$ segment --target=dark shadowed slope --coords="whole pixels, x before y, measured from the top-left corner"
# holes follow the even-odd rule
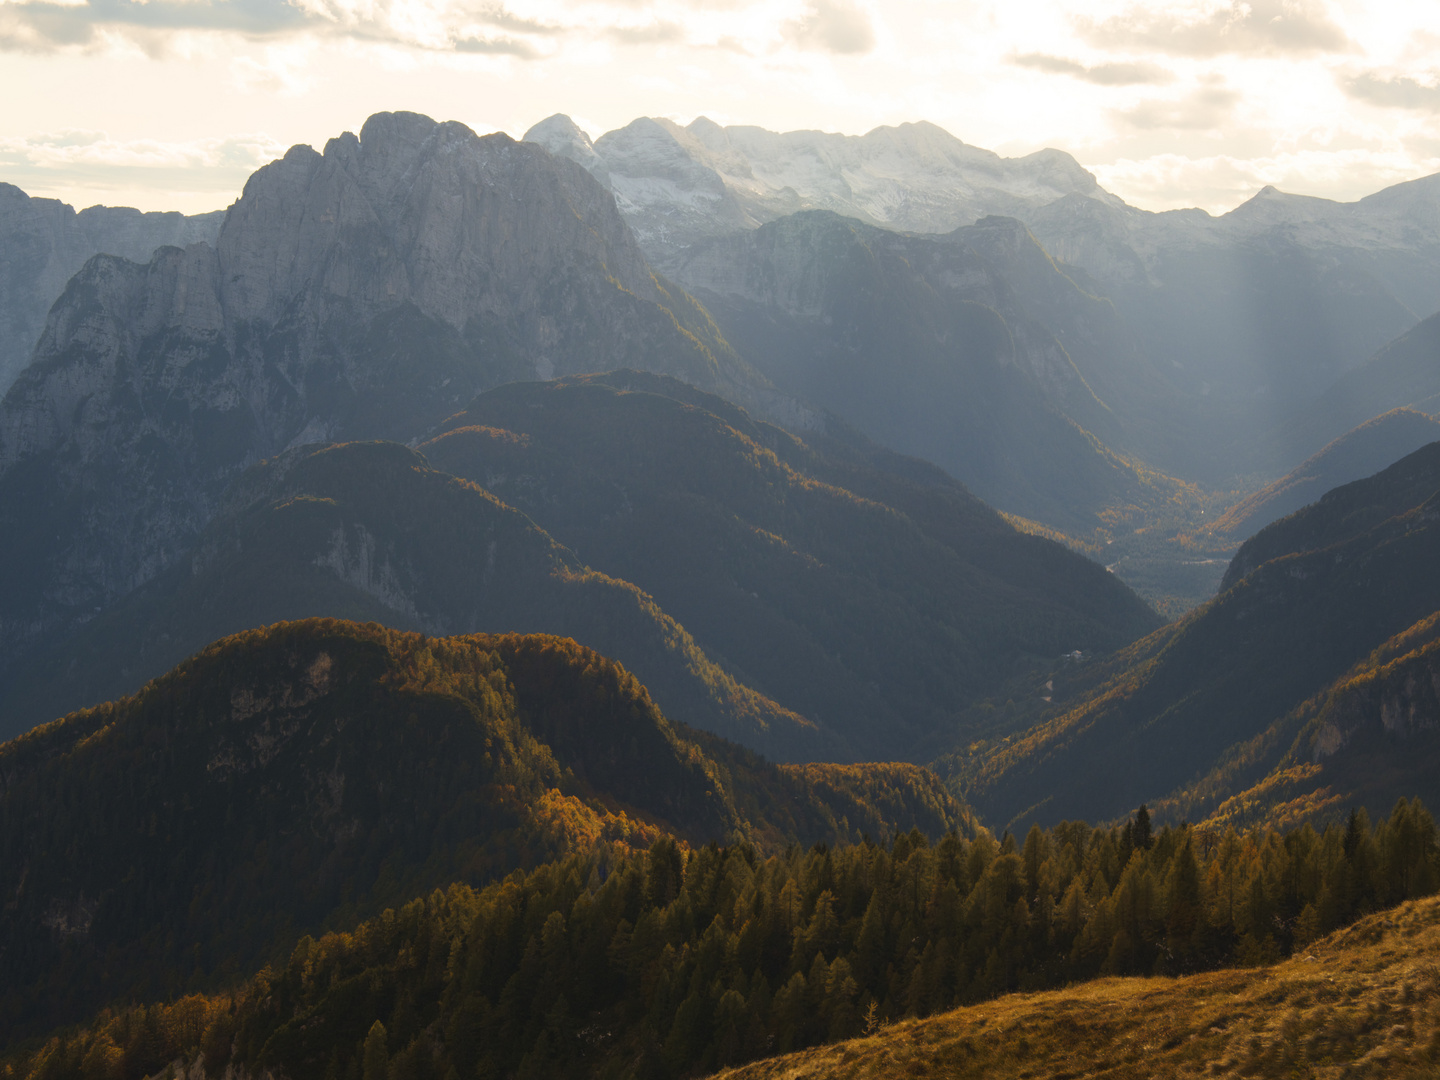
[[[1323,689],[1251,739],[1235,746],[1208,775],[1156,806],[1165,815],[1242,828],[1261,823],[1282,827],[1298,821],[1333,820],[1355,806],[1384,807],[1401,798],[1422,798],[1428,806],[1440,802],[1440,615],[1439,611],[1392,638]]]
[[[537,384],[514,384],[485,393],[422,450],[434,464],[483,485],[524,512],[593,567],[641,586],[739,680],[843,737],[863,757],[909,756],[923,745],[953,742],[961,710],[1018,670],[1075,649],[1112,650],[1154,627],[1159,620],[1131,591],[1097,565],[1047,540],[1020,534],[957,483],[932,466],[883,451],[853,433],[797,439],[699,391],[659,377],[621,372]]]
[[[192,556],[70,635],[56,635],[39,657],[11,677],[4,716],[10,734],[64,712],[126,693],[217,637],[284,619],[323,615],[376,621],[437,634],[480,631],[548,632],[573,637],[620,660],[649,686],[668,715],[784,758],[853,760],[853,753],[839,740],[828,740],[813,724],[735,682],[700,650],[690,636],[634,585],[593,572],[526,517],[474,485],[434,470],[417,453],[390,442],[295,450],[249,471],[228,495],[226,507],[202,536]]]

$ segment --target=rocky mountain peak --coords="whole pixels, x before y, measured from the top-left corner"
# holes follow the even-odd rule
[[[609,192],[582,168],[535,145],[410,113],[387,113],[329,141],[322,152],[300,145],[255,173],[226,215],[216,243],[163,248],[147,263],[97,256],[72,280],[52,313],[32,364],[0,403],[0,533],[0,558],[11,558],[35,589],[11,606],[0,596],[0,642],[111,602],[174,563],[210,519],[226,486],[249,464],[299,444],[358,438],[416,439],[485,389],[503,382],[621,366],[647,367],[711,388],[764,385],[727,347],[697,305],[655,278]],[[36,491],[47,492],[59,516],[41,523],[32,511]]]
[[[553,155],[571,160],[585,168],[608,187],[608,169],[596,152],[591,138],[567,115],[558,113],[534,125],[523,135],[523,141],[540,145]]]
[[[192,216],[175,213],[142,212],[133,208],[95,206],[78,211],[57,199],[33,198],[14,185],[0,183],[0,395],[6,390],[31,359],[51,307],[71,277],[93,256],[101,252],[144,262],[157,247],[213,240],[223,219],[223,211]]]
[[[471,320],[531,301],[559,266],[582,263],[606,268],[609,276],[640,297],[656,297],[648,266],[602,186],[568,162],[559,163],[531,143],[518,143],[501,133],[482,137],[459,123],[439,123],[417,114],[399,113],[372,116],[357,138],[349,133],[329,141],[323,154],[297,149],[253,175],[218,240],[220,258],[229,287],[226,308],[232,318],[277,320],[298,294],[372,311],[404,301],[460,330]]]

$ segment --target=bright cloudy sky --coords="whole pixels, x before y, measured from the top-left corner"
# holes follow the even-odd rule
[[[520,137],[532,122],[566,111],[594,137],[642,115],[860,133],[880,125],[927,118],[968,142],[1014,156],[1050,145],[1069,151],[1130,203],[1150,209],[1197,205],[1223,213],[1269,182],[1290,191],[1350,200],[1402,179],[1440,171],[1440,4],[1432,0],[1195,0],[1183,3],[1062,0],[61,0],[0,0],[0,180],[81,206],[100,202],[193,212],[227,206],[252,170],[298,141],[317,145],[380,110],[409,109]]]

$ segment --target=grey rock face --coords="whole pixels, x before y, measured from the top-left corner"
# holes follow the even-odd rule
[[[323,154],[301,146],[256,173],[227,215],[216,243],[164,248],[147,264],[98,255],[73,279],[52,311],[33,361],[0,404],[0,547],[22,572],[0,591],[0,641],[10,644],[85,616],[173,564],[213,514],[223,488],[250,463],[304,442],[365,438],[417,439],[484,389],[501,382],[622,366],[645,367],[715,389],[762,382],[724,345],[697,304],[653,275],[609,194],[582,169],[534,147],[411,114],[382,114],[328,144]]]
[[[94,206],[76,213],[72,207],[55,199],[33,198],[12,185],[0,183],[0,393],[4,392],[27,363],[44,328],[47,313],[70,279],[90,257],[102,252],[144,262],[159,247],[215,240],[224,212],[188,216],[175,213],[143,213],[135,209]]]

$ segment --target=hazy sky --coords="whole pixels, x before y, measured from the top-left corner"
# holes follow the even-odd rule
[[[199,211],[227,206],[252,170],[298,141],[316,145],[384,109],[410,109],[519,137],[534,121],[565,111],[594,137],[641,115],[859,133],[880,125],[927,118],[968,142],[1013,156],[1049,145],[1070,151],[1113,191],[1149,210],[1194,205],[1223,213],[1269,182],[1290,191],[1347,199],[1440,169],[1440,3],[1365,0],[1198,0],[1192,3],[1084,2],[1080,0],[795,0],[753,3],[740,0],[8,0],[0,4],[0,180],[82,206],[98,202]]]

